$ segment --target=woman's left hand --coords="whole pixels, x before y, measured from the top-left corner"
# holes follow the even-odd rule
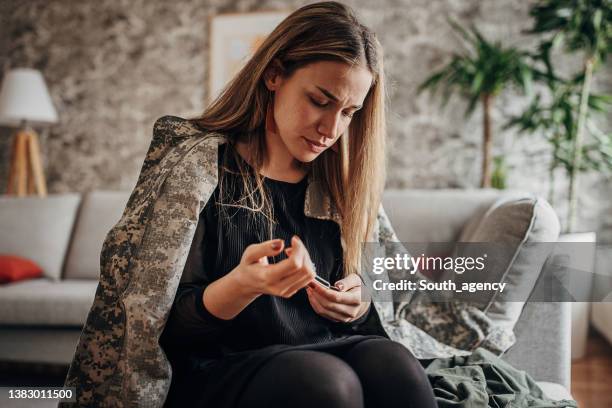
[[[357,274],[353,273],[342,279],[337,281],[334,285],[339,291],[327,288],[315,282],[308,285],[306,289],[310,303],[316,313],[333,321],[347,323],[358,319],[368,310],[371,302],[370,296],[367,296],[367,301],[362,301],[362,291],[368,292],[362,286],[362,282]]]

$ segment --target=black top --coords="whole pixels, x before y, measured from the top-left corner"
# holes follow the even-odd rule
[[[200,240],[194,239],[194,245],[200,245],[190,252],[190,265],[198,265],[191,271],[192,277],[189,283],[180,283],[164,333],[165,340],[179,345],[183,351],[190,350],[197,353],[199,357],[212,358],[278,344],[297,345],[322,343],[354,334],[357,326],[368,318],[368,312],[357,321],[348,324],[334,322],[317,314],[309,302],[304,288],[288,299],[262,294],[231,320],[223,320],[213,315],[203,306],[202,293],[207,285],[227,274],[238,265],[245,249],[248,245],[269,239],[267,225],[262,215],[243,208],[225,206],[228,217],[220,217],[219,187],[223,187],[223,202],[227,202],[226,194],[230,192],[234,198],[240,197],[242,192],[241,175],[226,172],[200,215],[198,229],[204,232]],[[273,237],[285,239],[285,247],[290,245],[291,238],[295,233],[302,239],[316,268],[317,274],[333,283],[342,275],[342,254],[339,225],[334,221],[310,218],[304,215],[304,205],[307,182],[306,176],[301,182],[293,183],[264,178],[264,184],[271,197],[276,223],[273,228]],[[233,148],[223,143],[219,148],[219,166],[226,150]],[[284,251],[279,255],[269,259],[270,263],[276,263],[286,258]],[[228,153],[228,168],[236,170],[236,163]],[[239,159],[252,175],[253,169],[237,154]]]

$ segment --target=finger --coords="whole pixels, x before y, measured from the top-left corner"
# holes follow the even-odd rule
[[[300,256],[297,254],[301,253],[302,255],[302,260],[304,269],[305,268],[311,272],[315,275],[316,275],[316,269],[315,265],[312,261],[308,251],[306,247],[300,239],[296,236],[295,236],[299,245],[299,248],[298,248],[296,256]],[[292,249],[291,254],[294,254],[294,251]]]
[[[315,268],[314,264],[311,259],[309,252],[305,245],[299,238],[300,237],[295,236],[296,239],[299,244],[300,251],[301,251],[304,257],[304,261],[307,265],[311,266],[314,271],[316,269]]]
[[[329,301],[323,297],[315,293],[311,290],[309,290],[311,295],[312,296],[317,299],[318,303],[320,304],[327,310],[351,317],[354,316],[361,305],[360,301],[348,303],[334,302]]]
[[[267,272],[269,277],[271,281],[279,281],[289,277],[293,274],[299,271],[303,266],[303,262],[300,258],[296,257],[289,257],[279,262],[266,266]]]
[[[263,257],[274,256],[281,252],[284,245],[284,241],[280,239],[273,239],[275,240],[270,240],[259,243],[249,245],[245,250],[243,256],[243,261],[249,264],[256,263]]]
[[[299,290],[305,287],[308,283],[314,279],[314,277],[309,275],[303,277],[296,280],[296,282],[292,283],[286,291],[291,296],[297,292]]]
[[[309,302],[317,314],[335,321],[341,321],[340,317],[334,317],[330,316],[326,310],[320,303],[317,298],[313,296],[312,291],[308,289],[306,289],[307,294],[309,301]]]
[[[313,309],[317,314],[322,315],[324,314],[324,310],[323,308],[312,295],[311,291],[307,288],[306,291],[309,302],[313,308]]]
[[[300,259],[301,259],[303,263],[306,256],[307,251],[305,246],[302,241],[301,241],[297,235],[293,235],[291,239],[291,253],[290,257],[296,257]]]
[[[346,277],[338,281],[333,285],[342,291],[347,291],[355,287],[360,286],[362,285],[362,281],[356,273],[351,273]]]
[[[305,282],[299,282],[300,285],[298,289],[310,283],[314,278],[316,274],[314,266],[309,257],[306,248],[299,238],[294,235],[291,240],[293,247],[288,258],[267,268],[267,279],[273,285],[274,289],[278,293],[287,293],[285,289],[280,289],[282,292],[278,292],[279,288],[293,287],[296,283],[296,279],[299,280],[303,279]]]
[[[281,279],[279,283],[280,285],[285,287],[289,286],[292,287],[296,285],[299,285],[296,290],[308,285],[314,281],[316,274],[312,268],[308,265],[303,265],[302,267],[291,273],[287,276]]]
[[[301,241],[297,235],[294,235],[291,241],[293,246],[286,249],[285,251],[288,257],[295,256],[297,259],[301,259],[302,264],[306,265],[316,273],[316,267],[312,261],[305,244]]]
[[[329,309],[325,308],[316,297],[311,294],[309,290],[307,290],[309,301],[313,307],[313,308],[318,314],[338,322],[348,322],[353,318],[349,315],[345,315]]]
[[[289,258],[272,265],[269,269],[271,275],[271,279],[283,279],[289,277],[294,272],[302,268],[306,263],[314,272],[314,266],[310,260],[306,248],[297,235],[294,235],[291,240],[292,245]]]
[[[325,302],[339,303],[343,304],[352,305],[358,305],[361,301],[360,296],[361,298],[360,288],[358,287],[348,292],[341,292],[326,288],[319,284],[315,284],[312,288],[315,293],[322,299],[325,299]]]

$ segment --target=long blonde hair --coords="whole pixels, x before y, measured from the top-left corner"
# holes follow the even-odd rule
[[[338,154],[328,149],[309,165],[314,177],[322,182],[339,213],[344,262],[343,277],[353,272],[360,273],[361,245],[370,239],[376,218],[385,180],[385,167],[384,158],[386,131],[385,110],[385,91],[382,47],[373,32],[359,22],[351,8],[338,2],[321,2],[302,7],[283,20],[264,41],[247,63],[226,86],[200,117],[189,119],[203,129],[226,134],[230,145],[243,138],[248,139],[252,148],[253,185],[242,168],[245,191],[242,202],[236,205],[263,212],[272,220],[270,200],[266,196],[260,172],[265,156],[265,120],[268,106],[272,101],[272,95],[264,83],[264,71],[278,60],[284,69],[283,76],[288,77],[297,69],[318,61],[338,61],[352,65],[364,64],[374,79],[360,110],[355,113],[347,131],[338,139]]]

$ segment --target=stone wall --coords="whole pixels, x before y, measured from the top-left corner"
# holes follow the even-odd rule
[[[41,135],[49,190],[54,193],[98,189],[132,189],[150,139],[154,120],[165,114],[192,116],[204,111],[208,76],[208,18],[218,13],[297,8],[307,2],[251,1],[144,1],[88,0],[79,2],[56,0],[3,0],[0,5],[0,65],[4,68],[26,66],[40,69],[44,74],[60,117],[59,123]],[[478,108],[471,118],[464,118],[465,101],[453,98],[444,111],[428,94],[416,95],[416,87],[434,69],[449,60],[451,53],[460,47],[460,41],[447,24],[446,16],[477,25],[488,37],[510,44],[530,46],[534,41],[520,33],[531,25],[527,10],[532,1],[512,0],[485,2],[474,0],[360,0],[348,2],[377,33],[385,49],[385,61],[390,97],[388,120],[389,125],[388,188],[476,188],[479,180],[482,113]],[[508,187],[547,194],[549,149],[540,137],[518,137],[512,132],[500,132],[505,115],[519,112],[526,99],[509,91],[496,100],[493,112],[496,154],[505,154],[510,168]],[[612,242],[612,179],[597,175],[589,175],[581,179],[579,229],[598,231],[607,242]],[[0,188],[5,186],[9,129],[0,128]],[[566,177],[559,172],[555,206],[563,218],[565,211]],[[612,92],[612,70],[609,66],[598,75],[597,88]],[[576,61],[568,60],[568,66],[576,66]]]

